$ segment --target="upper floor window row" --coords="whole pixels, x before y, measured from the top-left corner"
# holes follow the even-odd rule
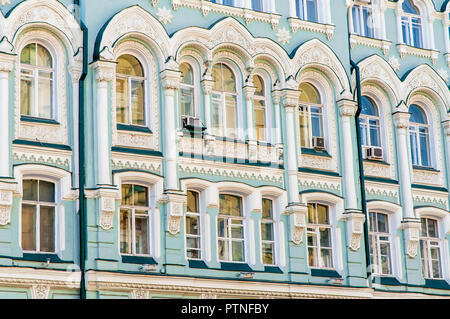
[[[256,11],[265,12],[275,12],[275,1],[273,0],[211,0],[211,2],[225,5],[246,8],[251,9]]]

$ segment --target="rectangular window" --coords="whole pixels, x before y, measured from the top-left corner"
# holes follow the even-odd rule
[[[275,222],[273,218],[273,201],[269,199],[262,199],[262,208],[261,231],[261,238],[262,254],[262,258],[263,264],[268,265],[275,265],[275,241],[274,226]]]
[[[424,278],[433,279],[441,279],[442,275],[440,251],[440,241],[438,227],[438,221],[434,219],[428,218],[421,218],[421,232],[420,245],[421,251],[422,269]]]
[[[23,187],[22,210],[22,249],[25,251],[48,253],[55,253],[55,239],[56,235],[55,226],[55,212],[56,208],[55,197],[55,184],[46,181],[38,180],[23,180]]]
[[[331,225],[329,219],[329,210],[328,206],[315,203],[308,204],[307,229],[307,238],[308,260],[309,266],[313,268],[333,268],[332,246],[331,233]]]
[[[323,122],[322,108],[313,106],[303,105],[299,107],[300,115],[299,121],[300,123],[300,131],[301,147],[308,148],[313,148],[313,143],[312,139],[315,137],[324,137]]]
[[[370,255],[371,263],[373,267],[372,269],[375,274],[384,275],[389,275],[392,273],[391,266],[391,259],[390,236],[388,221],[388,215],[386,214],[374,212],[369,212],[369,227]]]
[[[187,199],[186,226],[186,253],[188,259],[202,259],[201,244],[201,225],[199,205],[199,193],[192,191],[187,191]]]
[[[143,186],[131,184],[122,184],[122,199],[120,209],[120,250],[121,254],[138,255],[150,255],[150,221],[149,214],[150,210],[149,203],[148,188]]]
[[[218,240],[218,253],[220,261],[239,262],[245,262],[244,229],[244,219],[242,209],[242,199],[236,196],[221,194],[220,197],[219,214],[217,220],[218,232],[217,230]]]

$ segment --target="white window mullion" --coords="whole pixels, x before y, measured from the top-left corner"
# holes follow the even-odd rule
[[[36,251],[39,252],[41,251],[40,242],[40,206],[39,203],[36,207]],[[38,190],[39,188],[39,183],[38,185]],[[38,199],[39,201],[39,198]]]

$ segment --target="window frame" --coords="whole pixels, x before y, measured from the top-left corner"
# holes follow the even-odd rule
[[[59,186],[58,182],[49,178],[37,176],[23,176],[21,180],[22,190],[21,195],[22,193],[20,208],[20,247],[24,253],[41,254],[56,254],[60,249],[60,245],[59,241],[60,237],[59,232],[59,201],[60,195]],[[54,207],[54,239],[54,251],[50,252],[42,251],[40,243],[40,206]],[[36,245],[36,250],[27,250],[23,249],[23,238],[22,234],[23,230],[23,205],[31,205],[36,207],[35,230],[36,234],[34,240]],[[23,200],[23,182],[27,180],[34,180],[38,181],[38,201]],[[39,182],[42,181],[54,184],[54,194],[55,202],[43,202],[39,201]],[[44,203],[46,205],[41,205],[40,203]]]
[[[370,259],[372,262],[372,271],[374,275],[381,276],[393,276],[393,271],[394,267],[393,262],[393,256],[392,252],[393,250],[391,229],[390,214],[379,210],[370,210],[368,224],[369,222],[369,244],[371,247],[373,243],[375,247],[372,247],[375,256],[377,257],[376,264],[373,263],[372,255]],[[386,223],[388,232],[386,233],[378,231],[378,222],[376,225],[376,231],[371,230],[371,214],[375,214],[375,220],[378,221],[378,213],[386,216],[387,225]],[[389,273],[383,273],[383,269],[381,259],[381,243],[387,243],[389,246],[389,254],[387,255],[389,264]],[[388,237],[388,240],[381,240],[380,237]],[[375,244],[373,241],[375,238]]]
[[[400,19],[402,33],[402,37],[401,39],[403,43],[409,46],[425,49],[425,43],[423,25],[423,18],[421,14],[420,10],[413,2],[413,6],[418,10],[418,14],[414,14],[403,11],[402,7]],[[418,25],[420,34],[419,33],[419,39],[416,39],[420,42],[417,44],[413,34],[413,30],[414,24]],[[404,25],[409,33],[406,36],[404,33]],[[418,22],[413,22],[413,19],[418,19]],[[405,35],[407,40],[409,39],[409,44],[405,39]],[[409,1],[405,0],[403,1]]]
[[[440,228],[440,219],[432,216],[421,216],[421,227],[419,240],[421,256],[422,270],[422,274],[425,279],[441,280],[444,279],[444,270],[443,268],[444,264],[443,260],[442,239],[440,236],[441,233]],[[431,244],[434,240],[435,244],[437,241],[437,246],[433,246],[434,248],[438,248],[439,255],[437,260],[439,264],[439,277],[434,277],[432,271],[433,273],[432,264],[433,260],[431,252]],[[431,237],[428,233],[429,229],[427,227],[427,236],[423,236],[422,229],[422,220],[426,220],[428,225],[428,220],[432,220],[436,222],[436,227],[437,237]],[[422,244],[425,243],[427,253],[426,258],[422,253]],[[426,260],[427,262],[427,268],[422,268]]]
[[[295,17],[302,20],[311,22],[316,23],[321,23],[320,19],[319,4],[317,0],[295,0]],[[309,19],[307,5],[308,1],[314,1],[316,10],[316,21],[312,20]]]
[[[272,126],[272,118],[271,109],[272,111],[271,97],[269,97],[268,92],[270,92],[270,87],[269,83],[270,79],[261,72],[257,72],[252,76],[259,77],[264,91],[264,95],[256,95],[256,91],[253,97],[253,108],[255,128],[256,132],[255,133],[255,139],[260,142],[268,142],[272,141],[272,136],[271,132]],[[258,139],[258,133],[256,125],[256,111],[257,107],[255,105],[255,100],[262,101],[264,104],[264,139]]]
[[[352,4],[351,12],[353,19],[353,32],[360,36],[371,38],[375,38],[375,15],[374,9],[373,2],[369,3],[357,0]],[[364,23],[364,14],[363,12],[364,8],[368,8],[369,13],[367,14],[371,17],[372,27],[368,26],[366,21]],[[357,16],[359,21],[358,24],[355,20],[354,10],[358,10]],[[366,30],[370,30],[371,34],[366,34]],[[358,30],[357,26],[359,26],[360,30]]]
[[[313,103],[309,102],[304,102],[299,99],[298,103],[299,121],[299,127],[300,139],[299,144],[301,148],[313,149],[313,141],[314,137],[324,138],[325,144],[325,148],[327,151],[328,139],[326,136],[325,121],[325,105],[323,102],[323,95],[320,91],[315,84],[308,82],[304,82],[299,85],[299,87],[304,83],[308,84],[315,89],[320,99],[320,104]],[[312,114],[315,114],[319,116],[321,136],[313,136]],[[308,122],[308,142],[303,136],[303,132],[301,119],[305,112],[307,116],[306,118]],[[310,108],[318,108],[320,111],[320,113],[313,113]],[[303,138],[309,145],[302,146]],[[305,109],[307,110],[302,110],[302,108]]]
[[[143,183],[127,181],[122,181],[120,185],[121,201],[119,207],[119,225],[118,229],[119,233],[119,254],[122,256],[128,256],[149,257],[153,255],[152,246],[153,245],[152,240],[152,206],[151,199],[152,187]],[[148,231],[147,237],[148,245],[148,254],[136,254],[136,231],[135,227],[136,219],[136,209],[144,209],[147,211],[147,215],[139,214],[139,216],[146,216],[148,223],[147,227]],[[122,189],[123,185],[133,185],[133,190],[132,194],[134,199],[134,186],[138,186],[143,187],[147,189],[147,206],[123,205],[122,204]],[[121,253],[121,234],[122,229],[121,224],[121,212],[124,207],[129,213],[131,209],[131,253]]]
[[[433,165],[432,146],[432,127],[429,123],[430,115],[429,117],[424,108],[417,104],[413,103],[409,106],[414,105],[421,110],[426,120],[427,124],[412,122],[409,119],[408,128],[408,133],[410,148],[410,152],[411,162],[413,166],[417,166],[427,168],[433,168],[434,164]],[[422,160],[422,155],[420,138],[421,134],[426,134],[428,144],[426,146],[429,164],[428,166],[423,165]],[[417,147],[413,150],[413,145],[411,145],[411,135],[414,135],[415,143]],[[419,163],[414,163],[413,153],[417,153],[416,154]],[[420,128],[426,129],[426,133],[421,133]]]
[[[203,221],[203,217],[201,203],[201,192],[194,189],[189,189],[188,187],[187,192],[192,192],[197,194],[197,206],[198,212],[191,212],[187,209],[184,219],[185,221],[184,225],[184,229],[185,237],[184,235],[185,247],[185,255],[187,260],[205,260],[205,251],[203,243],[204,238],[203,237],[204,232],[203,230],[204,226]],[[193,248],[188,248],[187,243],[189,235],[190,236],[198,239],[199,249],[193,249],[199,251],[200,258],[193,258],[188,256],[188,250]],[[198,218],[199,231],[197,235],[187,234],[187,223],[186,221],[188,216],[194,216]]]
[[[116,73],[114,85],[115,85],[116,99],[115,105],[116,109],[116,124],[129,126],[148,127],[148,117],[147,113],[148,111],[147,104],[148,78],[146,75],[146,69],[140,58],[131,52],[124,51],[118,56],[116,60],[117,60],[125,55],[129,55],[135,58],[139,63],[143,73],[144,77],[137,76],[118,73],[116,67]],[[142,82],[143,92],[142,103],[143,101],[143,116],[144,124],[133,124],[133,116],[132,95],[131,84],[133,80]],[[119,79],[125,79],[127,83],[128,87],[127,110],[129,123],[122,123],[117,120],[117,117],[119,105],[117,102],[117,83]]]
[[[262,196],[262,200],[271,200],[271,208],[272,214],[271,218],[265,218],[261,215],[262,216],[259,223],[260,233],[260,243],[261,259],[261,263],[265,266],[275,266],[278,264],[278,260],[277,255],[278,257],[277,240],[277,221],[275,216],[276,212],[275,210],[276,206],[276,200],[266,196]],[[263,244],[268,242],[273,245],[272,255],[273,263],[269,264],[264,263]],[[272,224],[272,234],[273,240],[264,240],[262,236],[262,223],[268,224]]]
[[[376,102],[369,96],[363,95],[363,97],[367,98],[372,105],[378,115],[369,115],[361,113],[359,118],[360,120],[358,124],[359,128],[361,132],[361,146],[363,150],[363,157],[366,158],[367,154],[366,150],[373,147],[383,148],[383,157],[385,157],[384,153],[384,149],[382,131],[382,121],[381,110],[378,106]],[[373,145],[372,142],[371,129],[375,126],[369,122],[373,120],[377,122],[376,126],[375,124],[378,139],[379,141],[379,145]],[[367,144],[364,144],[363,139],[364,135],[363,132],[367,138],[368,142]],[[361,126],[364,125],[364,127]]]
[[[37,39],[33,39],[33,40],[25,42],[20,51],[19,60],[19,109],[20,115],[23,116],[38,118],[49,120],[58,120],[57,108],[56,106],[58,103],[57,97],[58,73],[57,74],[58,63],[55,53],[51,46]],[[39,86],[38,84],[41,77],[39,77],[40,72],[52,73],[51,82],[52,87],[51,90],[51,104],[50,109],[52,115],[48,118],[39,116]],[[38,46],[42,46],[49,53],[52,63],[52,68],[43,67],[35,65],[25,64],[21,62],[21,56],[24,49],[31,44],[36,44],[36,58],[37,56],[37,50]],[[21,101],[22,87],[22,78],[25,76],[22,72],[23,69],[33,72],[33,77],[26,76],[26,78],[32,78],[34,85],[34,112],[30,115],[22,114],[22,105]]]
[[[247,250],[246,245],[248,241],[247,234],[247,219],[245,215],[245,200],[244,196],[230,192],[219,192],[219,211],[216,218],[216,222],[217,226],[215,232],[216,230],[216,239],[217,259],[219,262],[243,264],[247,263],[248,258],[246,250]],[[233,240],[232,233],[232,219],[241,221],[243,237],[243,239],[238,241],[243,243],[243,261],[234,261],[232,253],[232,242],[238,240]],[[220,195],[226,195],[235,197],[240,199],[241,209],[241,216],[237,216],[223,215],[220,214]],[[219,241],[221,240],[227,242],[229,253],[230,260],[224,260],[220,259],[219,246]],[[219,219],[221,218],[228,219],[226,230],[229,237],[219,237]]]

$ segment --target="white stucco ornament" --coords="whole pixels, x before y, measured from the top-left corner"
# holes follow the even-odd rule
[[[290,31],[285,28],[280,28],[277,34],[278,40],[279,41],[284,44],[286,44],[290,42],[291,38]]]
[[[10,4],[10,0],[0,0],[0,5],[3,5]]]
[[[169,24],[172,22],[173,16],[170,9],[169,9],[165,7],[161,7],[163,8],[158,8],[158,11],[156,15],[157,15],[160,21],[164,24]]]
[[[398,59],[394,56],[390,56],[388,61],[392,68],[397,71],[398,70],[400,69],[400,63]]]
[[[448,80],[448,75],[447,71],[443,68],[441,68],[437,71],[440,76],[447,82]]]

